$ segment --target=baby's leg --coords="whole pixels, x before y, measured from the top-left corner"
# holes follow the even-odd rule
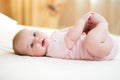
[[[90,53],[94,56],[97,57],[103,57],[107,56],[110,52],[112,48],[112,42],[109,36],[108,27],[107,28],[108,24],[103,22],[104,23],[100,23],[95,26],[97,27],[95,27],[90,31],[89,31],[85,40],[84,44],[89,53]]]

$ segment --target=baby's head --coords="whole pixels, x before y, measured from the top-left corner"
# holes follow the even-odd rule
[[[22,29],[22,30],[18,32],[15,36],[13,40],[13,48],[16,54],[22,55],[37,56],[42,56],[46,54],[47,48],[49,41],[49,40],[48,36],[44,33],[38,30],[28,29]]]

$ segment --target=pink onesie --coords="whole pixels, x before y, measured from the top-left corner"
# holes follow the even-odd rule
[[[117,51],[116,48],[117,50],[116,46],[115,48],[116,44],[113,44],[113,48],[110,53],[107,57],[101,58],[95,57],[88,52],[83,43],[84,43],[84,40],[86,36],[85,32],[84,34],[83,32],[76,44],[71,50],[67,49],[64,39],[65,34],[66,36],[67,30],[59,30],[61,31],[57,31],[53,33],[51,37],[51,41],[48,47],[47,55],[45,56],[48,56],[56,58],[70,59],[75,60],[106,60],[113,59],[117,52],[115,51]]]

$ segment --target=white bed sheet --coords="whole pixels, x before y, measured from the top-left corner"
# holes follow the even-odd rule
[[[10,25],[4,24],[0,25],[0,80],[120,80],[120,50],[119,48],[118,54],[115,58],[114,60],[108,61],[92,61],[74,60],[70,60],[53,58],[45,57],[37,57],[23,56],[15,55],[12,50],[12,39],[16,32],[24,27],[25,26],[19,25],[15,23]],[[116,39],[120,47],[120,36],[112,35],[114,39]],[[46,31],[51,34],[53,30],[43,29]]]

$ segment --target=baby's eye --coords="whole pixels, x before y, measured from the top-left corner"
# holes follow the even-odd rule
[[[34,31],[33,36],[36,37],[36,32],[35,33]]]
[[[31,49],[34,45],[34,43],[31,43],[30,45]]]

